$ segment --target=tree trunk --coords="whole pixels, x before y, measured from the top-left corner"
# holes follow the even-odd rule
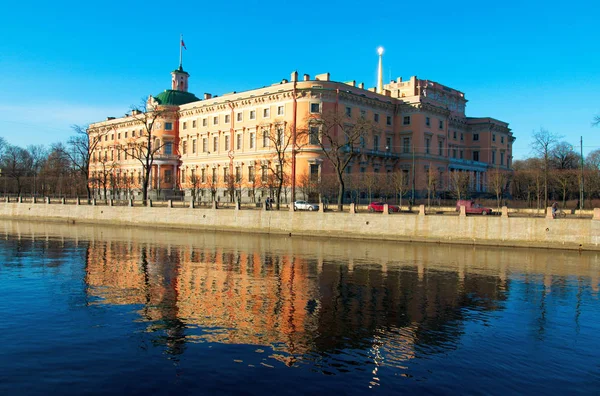
[[[142,200],[144,205],[146,205],[148,196],[147,197],[148,193],[149,176],[148,173],[150,172],[146,172],[146,176],[144,179],[142,187]]]
[[[338,173],[339,188],[338,193],[338,211],[341,212],[343,211],[343,200],[345,189],[344,180],[343,182],[343,177]]]

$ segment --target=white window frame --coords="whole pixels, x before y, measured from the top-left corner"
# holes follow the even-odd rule
[[[250,131],[249,134],[249,147],[250,149],[254,149],[256,148],[256,144],[255,140],[256,132],[254,131]]]

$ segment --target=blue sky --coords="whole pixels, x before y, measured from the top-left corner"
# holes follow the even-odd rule
[[[532,131],[545,127],[578,147],[580,135],[584,141],[584,154],[600,147],[600,128],[590,126],[594,115],[600,114],[600,33],[597,28],[600,2],[588,0],[570,2],[546,1],[447,1],[411,2],[389,1],[327,1],[313,4],[276,1],[162,2],[151,0],[144,2],[9,2],[2,7],[3,19],[0,30],[0,136],[17,145],[44,144],[65,141],[71,134],[70,125],[99,121],[108,116],[121,116],[142,98],[170,87],[170,71],[178,66],[180,33],[185,37],[184,68],[191,74],[190,90],[199,96],[206,92],[217,94],[260,87],[288,78],[293,70],[312,75],[327,72],[337,81],[356,80],[370,86],[376,85],[377,46],[385,46],[384,73],[386,79],[414,75],[441,83],[466,93],[468,116],[489,116],[508,122],[515,135],[514,155],[517,160],[529,156]]]

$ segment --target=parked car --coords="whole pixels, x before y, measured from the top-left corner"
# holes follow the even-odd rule
[[[383,212],[384,208],[385,202],[371,202],[368,207],[369,212]],[[400,212],[400,208],[396,205],[388,204],[388,213],[397,212],[395,213]]]
[[[485,207],[470,200],[458,200],[456,204],[456,211],[459,212],[460,210],[460,206],[465,206],[466,214],[475,214],[488,215],[493,213],[492,209]]]
[[[294,210],[300,210],[317,211],[319,210],[319,206],[318,204],[314,204],[308,203],[309,202],[303,200],[299,200],[294,202]]]

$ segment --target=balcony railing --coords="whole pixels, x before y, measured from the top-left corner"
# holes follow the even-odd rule
[[[160,154],[156,153],[155,155],[154,153],[154,160],[179,160],[180,156],[179,155],[169,154]]]

